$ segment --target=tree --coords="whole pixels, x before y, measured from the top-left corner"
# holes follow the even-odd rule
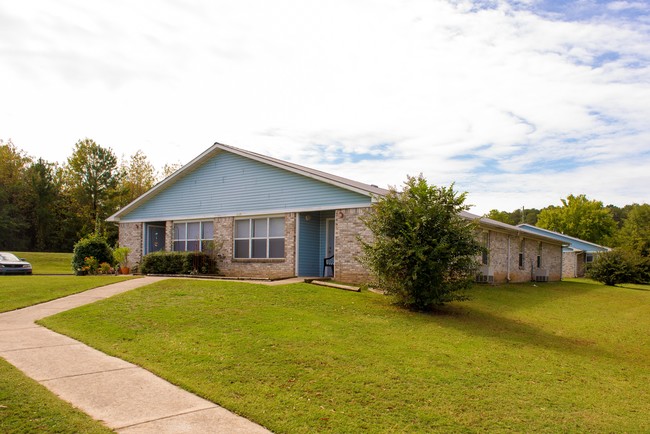
[[[596,243],[602,244],[616,231],[616,224],[609,209],[605,208],[601,201],[590,200],[583,194],[578,196],[570,195],[565,199],[561,199],[562,207],[551,206],[544,209],[539,213],[537,226]]]
[[[176,162],[178,163],[165,164],[159,176],[159,180],[162,180],[170,176],[178,170],[183,166],[180,162]]]
[[[122,175],[119,188],[120,194],[119,207],[125,206],[152,188],[156,181],[156,174],[153,166],[148,160],[142,149],[134,153],[127,162],[122,162],[121,167]]]
[[[26,169],[31,160],[9,140],[5,143],[0,139],[0,249],[13,250],[26,250],[29,245],[29,237],[28,233],[29,225],[27,216],[29,199],[29,192],[25,180]]]
[[[53,206],[59,192],[58,186],[54,181],[54,172],[53,165],[40,158],[36,162],[31,164],[27,170],[26,177],[30,187],[30,219],[31,227],[30,231],[32,238],[31,247],[39,251],[45,251],[50,250],[51,244],[50,235],[54,229],[56,223],[54,219]]]
[[[72,155],[67,159],[67,171],[69,179],[69,184],[78,203],[81,208],[81,212],[90,217],[90,227],[86,226],[84,232],[89,233],[93,231],[100,234],[104,227],[104,220],[110,212],[114,210],[110,200],[116,196],[116,190],[120,177],[117,158],[110,148],[103,148],[92,140],[87,138],[77,142]]]
[[[482,252],[482,248],[475,238],[476,226],[474,222],[460,216],[460,212],[470,208],[464,204],[466,193],[458,194],[453,190],[453,185],[448,188],[429,186],[421,174],[418,178],[409,176],[401,192],[392,187],[388,194],[377,201],[363,220],[375,238],[369,243],[361,240],[363,255],[361,259],[376,277],[379,285],[384,291],[395,296],[399,304],[415,310],[427,310],[451,301],[467,299],[462,293],[471,284],[477,265],[476,256]]]
[[[625,219],[621,228],[617,235],[616,240],[618,245],[643,256],[650,256],[650,205],[646,204],[639,205],[634,204],[627,214],[627,218]]]
[[[494,220],[513,225],[524,223],[535,225],[537,222],[538,215],[540,211],[537,209],[531,208],[533,209],[517,209],[511,212],[501,211],[494,209],[489,212],[486,217]]]

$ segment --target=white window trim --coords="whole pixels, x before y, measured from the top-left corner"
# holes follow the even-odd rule
[[[233,259],[238,260],[246,260],[255,259],[259,260],[272,259],[286,259],[286,214],[281,215],[263,215],[251,216],[243,218],[235,218],[233,225]],[[253,221],[259,219],[267,219],[267,235],[264,237],[252,237],[253,225]],[[279,257],[270,257],[270,240],[274,239],[281,239],[285,241],[283,256]],[[270,220],[275,218],[282,218],[284,223],[284,231],[282,236],[270,236]],[[266,240],[266,255],[262,258],[253,258],[252,256],[254,240]],[[242,238],[236,236],[236,221],[249,221],[249,232],[248,237]],[[241,241],[244,240],[248,240],[248,257],[240,257],[236,256],[236,241]]]
[[[203,251],[203,241],[214,241],[214,220],[207,220],[202,220],[173,221],[172,226],[172,251],[187,251],[187,245],[188,241],[198,241],[199,251]],[[187,228],[189,223],[199,223],[198,239],[188,239]],[[203,225],[207,223],[213,225],[213,237],[209,239],[205,239],[201,238],[203,231]],[[184,238],[178,239],[175,238],[176,233],[175,226],[178,224],[185,224],[185,229]],[[175,248],[176,242],[180,242],[180,241],[184,242],[184,250],[176,250]]]

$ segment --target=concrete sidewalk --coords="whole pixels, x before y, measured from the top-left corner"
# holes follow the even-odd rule
[[[68,402],[120,433],[269,433],[266,429],[215,404],[183,390],[137,366],[93,349],[75,340],[36,325],[35,320],[99,300],[164,279],[155,277],[146,277],[109,285],[23,309],[0,314],[0,356]]]

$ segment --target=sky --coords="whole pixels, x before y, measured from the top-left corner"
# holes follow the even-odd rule
[[[191,161],[216,141],[383,187],[400,187],[408,175],[423,174],[431,184],[468,192],[467,202],[478,215],[493,209],[544,208],[571,194],[583,194],[608,204],[650,203],[650,1],[468,0],[236,0],[112,0],[0,0],[0,139],[10,140],[32,157],[65,163],[77,141],[88,137],[125,159],[141,149],[156,167]]]

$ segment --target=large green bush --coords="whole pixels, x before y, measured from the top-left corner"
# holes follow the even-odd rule
[[[83,275],[87,274],[86,263],[86,258],[94,258],[98,265],[105,262],[111,265],[115,264],[112,251],[105,238],[97,235],[91,235],[80,240],[75,244],[73,253],[72,266],[73,270],[76,275]]]
[[[429,186],[421,174],[419,178],[409,177],[402,191],[397,191],[393,188],[376,202],[363,220],[374,236],[371,243],[361,240],[363,251],[362,261],[372,271],[380,288],[395,297],[399,304],[415,310],[426,310],[451,301],[467,299],[462,292],[472,284],[477,266],[476,256],[484,250],[476,239],[476,224],[459,214],[468,208],[464,203],[466,193],[458,194],[452,188]]]
[[[218,274],[218,269],[216,262],[212,256],[206,253],[200,252],[156,252],[145,255],[142,260],[140,266],[140,272],[147,274]]]
[[[611,286],[624,283],[646,283],[650,282],[650,258],[641,256],[637,253],[622,249],[616,249],[611,251],[600,253],[595,259],[587,271],[588,277],[605,284]]]

